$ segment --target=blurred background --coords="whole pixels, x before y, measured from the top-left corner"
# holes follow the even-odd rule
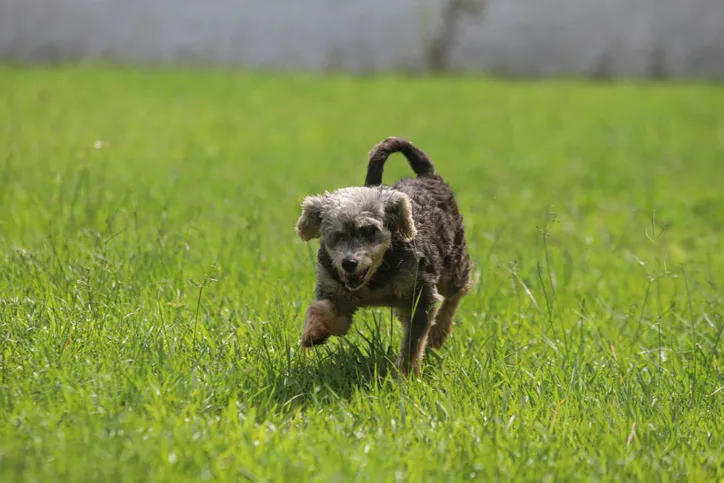
[[[248,68],[364,73],[384,71],[423,72],[485,72],[498,75],[544,77],[555,76],[677,78],[724,78],[724,0],[303,0],[0,0],[0,57],[11,60],[36,62],[94,59],[140,63],[197,63],[242,66]]]

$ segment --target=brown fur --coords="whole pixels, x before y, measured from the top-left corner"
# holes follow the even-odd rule
[[[322,343],[329,337],[333,335],[337,336],[341,336],[346,334],[351,326],[352,322],[351,316],[347,316],[335,312],[334,306],[328,300],[321,300],[310,304],[305,315],[305,322],[302,335],[302,345],[309,346]]]
[[[317,265],[316,301],[307,309],[302,344],[306,347],[325,342],[329,336],[346,334],[359,307],[386,306],[394,308],[405,328],[405,334],[396,365],[402,373],[418,372],[426,346],[439,349],[451,332],[456,309],[470,287],[471,263],[466,245],[463,221],[452,191],[437,172],[426,154],[404,139],[391,137],[376,145],[371,152],[365,187],[346,188],[319,196],[308,196],[302,205],[303,211],[297,224],[297,232],[304,241],[320,237]],[[387,188],[381,184],[384,163],[389,155],[401,151],[417,174],[416,178],[403,178]]]

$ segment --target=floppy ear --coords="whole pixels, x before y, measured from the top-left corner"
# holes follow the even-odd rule
[[[408,241],[412,239],[418,234],[412,216],[412,209],[409,197],[404,193],[397,191],[390,191],[385,203],[385,211],[387,219],[390,223],[400,234],[404,239]]]
[[[302,203],[302,213],[296,224],[296,231],[299,237],[304,241],[308,241],[314,238],[319,238],[322,219],[322,213],[325,202],[325,196],[306,196]]]

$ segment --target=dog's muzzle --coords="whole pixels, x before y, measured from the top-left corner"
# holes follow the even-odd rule
[[[359,289],[364,283],[369,269],[365,269],[357,273],[350,273],[348,272],[344,274],[344,280],[345,284],[348,289],[353,291]]]

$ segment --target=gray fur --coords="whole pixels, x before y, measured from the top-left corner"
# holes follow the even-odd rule
[[[320,238],[317,266],[316,302],[307,310],[301,344],[309,346],[325,342],[330,335],[344,335],[348,330],[355,312],[359,307],[386,306],[394,308],[406,330],[397,365],[401,372],[417,371],[427,343],[434,348],[440,348],[451,330],[453,318],[459,302],[469,289],[471,265],[465,241],[463,222],[452,192],[434,168],[425,154],[406,140],[398,138],[389,138],[377,145],[370,155],[368,182],[380,179],[385,159],[393,152],[403,152],[419,175],[416,179],[405,178],[389,187],[379,185],[344,188],[305,198],[296,228],[298,234],[304,241]]]

